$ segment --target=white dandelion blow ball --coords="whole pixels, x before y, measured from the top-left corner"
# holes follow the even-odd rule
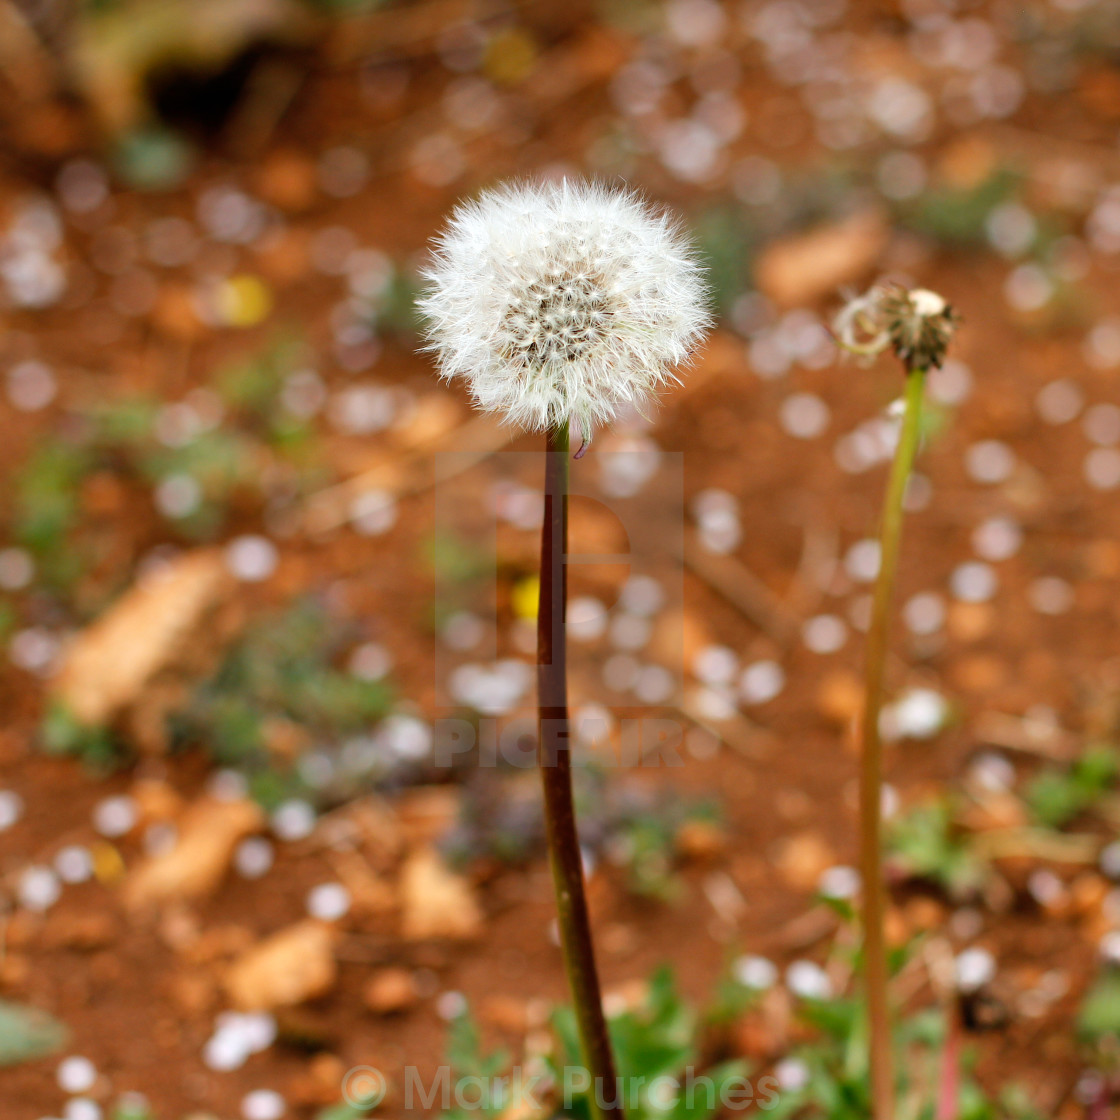
[[[433,261],[423,274],[427,285],[419,306],[427,321],[428,349],[437,355],[442,378],[463,377],[478,408],[502,413],[508,421],[530,429],[550,429],[571,421],[589,444],[594,426],[611,420],[622,403],[642,410],[685,362],[710,325],[701,265],[674,218],[656,211],[631,192],[566,180],[558,183],[504,185],[458,206],[435,245]]]

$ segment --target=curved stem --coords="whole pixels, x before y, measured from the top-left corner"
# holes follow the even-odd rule
[[[868,634],[865,679],[865,701],[862,720],[859,800],[860,822],[860,866],[862,885],[865,971],[868,1009],[871,1088],[874,1120],[892,1120],[894,1112],[894,1086],[885,933],[886,897],[881,864],[882,743],[879,728],[892,601],[898,561],[906,489],[920,440],[920,421],[926,369],[908,370],[902,427],[887,486],[880,530],[880,566],[874,591],[872,615]]]
[[[568,505],[568,429],[566,425],[547,433],[544,516],[542,538],[538,624],[538,760],[542,779],[546,836],[556,896],[561,947],[588,1071],[592,1079],[591,1100],[595,1120],[626,1120],[621,1106],[593,948],[572,790],[566,675],[565,617],[567,594],[566,562]]]

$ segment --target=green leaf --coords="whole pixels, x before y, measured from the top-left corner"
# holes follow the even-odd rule
[[[69,1033],[64,1024],[38,1009],[0,999],[0,1066],[10,1066],[50,1055],[61,1049],[66,1043]]]
[[[1114,785],[1120,765],[1115,748],[1108,744],[1096,744],[1088,747],[1070,767],[1044,770],[1035,778],[1026,791],[1025,800],[1032,814],[1040,823],[1052,828],[1063,827],[1091,808]]]
[[[47,753],[77,756],[90,766],[99,769],[112,769],[121,761],[122,753],[108,728],[80,723],[67,708],[56,702],[49,706],[40,725],[39,732],[40,743]]]
[[[965,246],[985,243],[986,235],[985,224],[990,211],[1014,195],[1020,177],[1016,171],[1008,167],[998,167],[977,184],[965,187],[936,187],[926,192],[915,201],[900,208],[902,221],[911,228],[947,244]]]
[[[725,1093],[730,1103],[744,1103],[752,1098],[747,1096],[747,1084],[733,1085],[733,1081],[746,1078],[749,1068],[749,1064],[741,1060],[728,1062],[707,1070],[696,1079],[699,1083],[689,1093],[687,1083],[676,1104],[667,1115],[672,1120],[706,1120],[720,1113]],[[743,1098],[731,1095],[740,1091]]]
[[[909,875],[930,880],[944,887],[953,897],[965,897],[980,888],[987,871],[986,865],[969,847],[967,839],[954,825],[952,807],[946,799],[939,799],[916,807],[892,823],[888,838],[888,847],[892,858]]]
[[[369,1110],[346,1102],[340,1102],[316,1112],[315,1120],[363,1120],[370,1115]]]
[[[1103,1038],[1120,1036],[1120,971],[1110,969],[1100,977],[1086,995],[1078,1016],[1078,1027],[1081,1034],[1091,1041],[1099,1041]]]
[[[710,209],[700,215],[695,224],[695,238],[699,251],[705,262],[713,303],[719,311],[726,312],[734,301],[745,291],[750,280],[752,263],[758,240],[757,232],[741,209],[723,206]]]

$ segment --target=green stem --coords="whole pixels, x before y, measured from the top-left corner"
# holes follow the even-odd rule
[[[538,624],[538,760],[542,779],[546,836],[556,896],[561,947],[587,1069],[592,1079],[591,1106],[595,1120],[626,1120],[618,1098],[619,1093],[594,954],[573,799],[567,695],[565,621],[567,595],[566,554],[567,549],[569,432],[566,424],[547,433],[545,499],[542,538]]]
[[[861,733],[860,799],[860,868],[862,881],[864,952],[869,1032],[869,1059],[874,1120],[892,1120],[894,1112],[894,1086],[885,935],[886,897],[881,864],[881,806],[883,767],[880,722],[893,593],[896,578],[906,490],[920,440],[920,422],[926,369],[909,369],[906,380],[905,407],[901,431],[886,490],[880,533],[880,567],[874,591],[872,615],[867,640],[865,696]]]

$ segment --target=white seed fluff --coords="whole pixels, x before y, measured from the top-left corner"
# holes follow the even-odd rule
[[[441,377],[465,379],[477,408],[504,414],[505,420],[529,429],[547,429],[571,421],[588,442],[594,425],[609,422],[621,404],[643,409],[703,337],[710,323],[701,267],[675,220],[655,211],[634,194],[592,183],[566,180],[558,183],[503,185],[457,207],[435,245],[433,260],[424,273],[427,286],[419,306],[427,321],[428,349],[437,355]]]

